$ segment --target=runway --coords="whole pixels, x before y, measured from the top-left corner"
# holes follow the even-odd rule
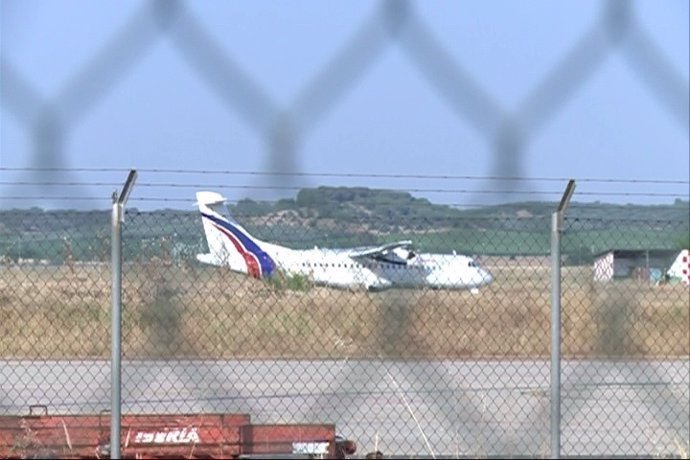
[[[377,449],[387,454],[426,456],[550,456],[550,397],[548,361],[422,361],[402,360],[298,361],[151,361],[123,361],[122,390],[123,412],[249,412],[254,423],[334,423],[338,433],[357,441],[360,454]],[[563,361],[562,368],[561,442],[563,455],[677,455],[690,438],[690,364],[688,360],[661,361]],[[0,362],[0,415],[27,414],[30,404],[45,404],[51,413],[96,413],[110,408],[110,361],[4,361]]]

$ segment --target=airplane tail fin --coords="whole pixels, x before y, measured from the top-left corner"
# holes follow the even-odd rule
[[[220,193],[203,191],[196,193],[197,203],[202,216],[202,222],[207,242],[209,253],[205,254],[198,254],[197,258],[200,262],[215,265],[230,265],[230,255],[226,251],[224,239],[221,232],[214,223],[212,219],[224,219],[219,209],[226,205],[226,200]]]
[[[215,265],[227,265],[233,270],[248,274],[256,278],[263,278],[271,275],[275,269],[275,264],[271,257],[262,249],[264,243],[254,238],[240,225],[224,216],[222,211],[227,201],[223,196],[218,193],[209,191],[198,191],[196,195],[209,250],[209,254],[198,254],[197,258],[200,262]]]

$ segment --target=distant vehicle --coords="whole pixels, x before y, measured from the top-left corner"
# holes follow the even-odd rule
[[[405,288],[426,287],[444,289],[468,289],[475,290],[494,281],[492,275],[472,258],[464,255],[417,253],[411,241],[399,241],[374,247],[341,249],[318,249],[298,250],[262,241],[250,235],[241,225],[223,215],[226,199],[218,193],[209,191],[198,191],[196,196],[210,253],[196,255],[198,261],[217,266],[228,266],[231,270],[257,278],[268,278],[280,271],[289,276],[300,275],[317,285],[349,289],[362,288],[373,291],[396,287]]]
[[[668,279],[678,279],[685,284],[690,284],[690,257],[688,249],[683,249],[677,256],[675,260],[669,269],[666,273]]]

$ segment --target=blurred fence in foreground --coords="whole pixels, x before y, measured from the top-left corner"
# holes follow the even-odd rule
[[[642,2],[610,0],[598,2],[596,12],[571,44],[564,45],[563,54],[513,107],[495,97],[485,81],[490,74],[475,75],[470,63],[457,58],[458,50],[473,44],[448,42],[415,1],[379,1],[321,66],[307,72],[293,100],[286,104],[271,96],[277,89],[255,79],[251,64],[230,52],[231,47],[207,28],[203,9],[181,0],[143,2],[109,38],[86,48],[90,54],[81,57],[82,66],[71,70],[72,77],[45,96],[32,75],[25,75],[8,53],[0,56],[2,76],[0,105],[26,136],[28,163],[14,161],[10,163],[27,167],[15,180],[67,183],[87,180],[88,172],[67,168],[77,164],[67,142],[111,97],[120,83],[140,73],[142,64],[151,59],[150,52],[164,39],[173,54],[198,77],[219,103],[249,126],[265,146],[263,172],[276,174],[259,183],[277,186],[293,186],[294,175],[306,170],[303,147],[321,121],[341,107],[347,95],[378,68],[391,47],[400,49],[409,64],[422,77],[424,85],[450,110],[460,125],[466,125],[491,148],[491,162],[485,174],[500,177],[521,177],[535,172],[528,171],[528,149],[556,117],[566,110],[591,82],[606,71],[606,63],[614,56],[626,63],[626,73],[640,82],[642,93],[652,98],[668,117],[668,124],[678,124],[687,135],[690,118],[688,85],[681,65],[668,58],[658,38],[662,30],[644,24]],[[96,186],[79,188],[80,198],[102,199]],[[74,191],[74,186],[56,186],[52,187],[58,197]],[[471,2],[458,7],[457,15],[473,14]],[[5,194],[9,200],[27,188],[8,187]],[[8,49],[22,41],[8,34],[4,43]],[[545,40],[563,40],[547,28],[543,30]],[[517,182],[517,191],[530,193],[529,182]],[[179,69],[159,68],[159,79],[166,79],[168,73]],[[546,14],[533,4],[524,14]],[[31,191],[37,203],[42,190],[39,185]],[[100,149],[96,144],[86,149],[88,156]],[[564,18],[551,17],[557,29]],[[502,200],[511,198],[510,193],[496,195]],[[637,101],[638,93],[626,96]],[[310,13],[308,3],[304,5],[306,15]],[[42,197],[56,203],[54,196]],[[88,32],[82,39],[92,40]]]

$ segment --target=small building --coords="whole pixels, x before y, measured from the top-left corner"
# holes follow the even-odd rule
[[[670,282],[679,281],[690,286],[690,250],[684,248],[678,255],[673,263],[667,273]]]
[[[611,249],[594,255],[593,270],[593,280],[598,281],[605,281],[628,278],[644,281],[660,281],[680,251],[671,249]]]

